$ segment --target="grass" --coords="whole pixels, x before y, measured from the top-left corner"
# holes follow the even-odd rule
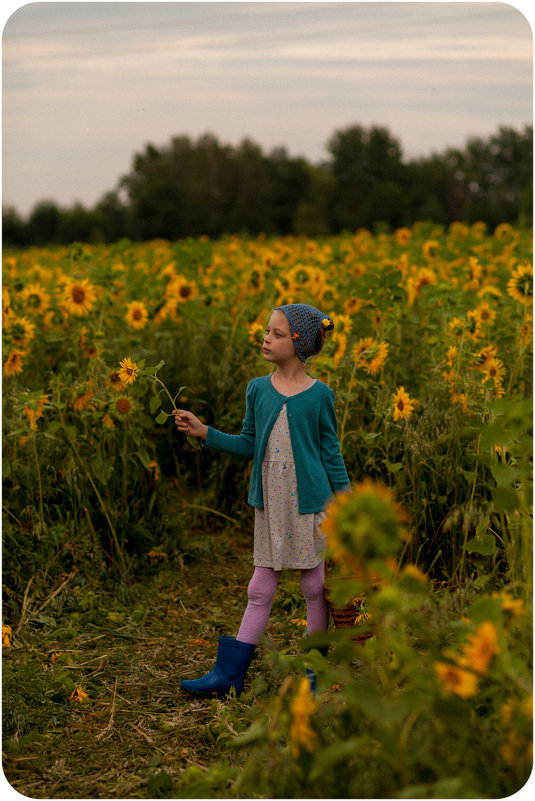
[[[67,582],[38,616],[27,615],[19,632],[14,625],[13,647],[3,647],[3,765],[6,779],[20,794],[34,798],[173,797],[186,790],[180,782],[187,769],[196,766],[201,771],[223,754],[227,740],[245,730],[259,714],[264,699],[278,692],[277,677],[270,673],[262,647],[251,667],[244,695],[226,701],[196,700],[179,690],[180,679],[202,675],[213,666],[219,634],[235,634],[247,600],[246,587],[253,569],[249,534],[226,529],[208,536],[214,557],[180,558],[172,563],[160,562],[137,580],[106,589],[99,584]],[[300,596],[298,571],[283,572],[267,634],[278,648],[295,645],[306,630],[290,620],[305,617],[304,601]],[[69,696],[78,687],[89,696],[82,704],[71,701]]]

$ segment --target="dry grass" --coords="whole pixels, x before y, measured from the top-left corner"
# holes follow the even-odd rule
[[[71,586],[55,596],[48,609],[55,622],[50,628],[34,620],[21,627],[11,648],[4,648],[4,719],[3,766],[8,782],[21,794],[36,798],[78,798],[173,797],[187,791],[180,779],[189,766],[198,766],[201,770],[223,754],[227,740],[244,729],[259,715],[263,696],[276,691],[276,679],[270,679],[262,648],[250,669],[247,692],[238,700],[195,700],[178,689],[181,678],[201,675],[212,667],[220,633],[235,634],[246,602],[246,587],[253,567],[248,540],[237,541],[234,535],[232,549],[224,548],[213,564],[206,559],[158,567],[152,575],[109,593]],[[277,644],[290,645],[304,634],[290,619],[303,616],[296,571],[283,576],[267,634]],[[73,688],[81,687],[89,697],[81,704],[68,700]]]

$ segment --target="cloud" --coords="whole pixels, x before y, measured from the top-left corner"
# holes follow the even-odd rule
[[[4,200],[25,209],[42,196],[56,195],[60,203],[74,195],[91,204],[114,185],[133,155],[149,141],[162,145],[177,133],[195,137],[207,131],[232,144],[248,136],[266,148],[285,145],[289,151],[316,160],[325,157],[325,141],[335,129],[351,124],[383,124],[400,140],[407,155],[424,154],[447,145],[460,146],[468,135],[494,132],[499,124],[521,125],[531,121],[532,75],[532,35],[524,16],[506,3],[322,3],[34,3],[21,7],[6,24],[3,42]]]

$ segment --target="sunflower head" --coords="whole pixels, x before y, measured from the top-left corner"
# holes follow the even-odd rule
[[[118,413],[122,415],[128,415],[132,410],[132,403],[130,399],[126,397],[121,397],[116,400],[115,407]]]
[[[394,417],[394,421],[396,421],[409,417],[414,410],[415,402],[405,390],[403,386],[399,386],[393,397]]]
[[[80,279],[80,280],[69,278],[65,283],[62,293],[62,299],[63,305],[68,313],[77,316],[87,316],[92,310],[97,298],[97,289],[86,279]]]
[[[326,509],[326,515],[321,527],[326,536],[328,551],[333,560],[349,573],[354,572],[356,567],[365,570],[375,563],[388,561],[395,557],[403,541],[407,539],[408,516],[404,509],[398,504],[391,490],[385,485],[371,479],[365,479],[349,491],[337,494]]]
[[[519,265],[513,272],[512,276],[507,285],[507,291],[510,296],[523,305],[530,306],[533,304],[533,267],[530,263],[525,265]]]
[[[135,329],[141,329],[146,325],[149,316],[148,311],[145,305],[142,301],[132,301],[127,307],[125,318],[128,324]]]
[[[137,377],[138,365],[134,362],[128,357],[126,357],[121,360],[118,375],[123,384],[133,384]]]

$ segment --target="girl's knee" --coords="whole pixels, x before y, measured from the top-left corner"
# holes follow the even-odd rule
[[[256,568],[248,586],[248,597],[249,603],[256,605],[263,605],[272,603],[275,593],[278,581],[278,573],[270,568]]]
[[[323,562],[314,568],[307,570],[301,570],[301,576],[300,583],[303,594],[306,600],[316,600],[323,597],[324,593],[324,575]]]

